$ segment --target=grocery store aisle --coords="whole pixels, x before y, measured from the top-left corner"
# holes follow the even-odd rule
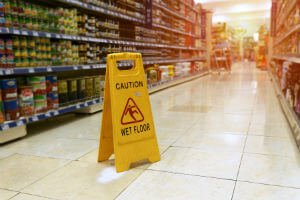
[[[139,165],[130,171],[119,174],[115,173],[113,159],[107,162],[96,164],[97,150],[101,113],[88,116],[66,116],[47,123],[48,125],[38,124],[31,127],[29,137],[0,147],[0,199],[25,200],[69,199],[76,200],[115,199],[185,199],[228,200],[264,200],[268,199],[277,200],[285,199],[294,200],[299,199],[300,193],[300,163],[299,154],[284,116],[277,100],[271,83],[266,72],[258,71],[252,63],[241,63],[234,66],[232,74],[212,75],[154,94],[151,98],[157,133],[162,159],[159,163]]]

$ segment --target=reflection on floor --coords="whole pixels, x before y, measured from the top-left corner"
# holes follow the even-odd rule
[[[101,163],[96,162],[101,113],[92,115],[71,115],[41,124],[34,125],[29,128],[30,135],[24,139],[0,146],[0,200],[31,200],[63,199],[72,200],[121,199],[137,200],[144,199],[175,199],[236,200],[280,200],[284,199],[293,200],[299,199],[300,193],[300,160],[298,151],[267,74],[256,69],[252,63],[241,63],[234,66],[232,74],[212,75],[157,93],[151,96],[153,111],[162,160],[158,163],[139,166],[127,172],[116,174],[113,160]]]

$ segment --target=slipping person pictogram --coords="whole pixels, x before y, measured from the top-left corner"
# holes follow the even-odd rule
[[[124,125],[141,122],[144,120],[144,117],[138,106],[136,104],[132,98],[129,98],[127,101],[126,105],[123,112],[121,120],[121,124]]]

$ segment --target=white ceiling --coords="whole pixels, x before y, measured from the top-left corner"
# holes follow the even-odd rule
[[[269,25],[270,18],[271,0],[194,0],[198,3],[201,3],[205,9],[209,9],[209,10],[213,11],[213,23],[222,22],[228,22],[229,25],[235,27],[242,27],[247,29],[247,35],[253,35],[258,29],[260,25],[265,24]]]

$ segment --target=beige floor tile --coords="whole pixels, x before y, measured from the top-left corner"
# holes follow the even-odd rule
[[[232,179],[236,179],[240,162],[241,157],[241,153],[237,153],[211,152],[207,152],[198,150],[198,149],[170,147],[163,155],[161,161],[157,163],[152,164],[149,169],[179,173],[189,174],[196,175],[221,178]]]
[[[272,155],[283,156],[295,158],[299,157],[299,151],[296,146],[295,143],[293,143],[287,138],[272,137],[256,136],[248,136],[245,148],[245,152],[248,153],[254,153]]]
[[[117,199],[120,200],[138,200],[142,199],[155,200],[159,199],[163,200],[168,199],[184,200],[189,199],[222,200],[230,200],[233,191],[234,185],[233,181],[222,180],[210,178],[204,178],[202,177],[185,175],[168,173],[151,171],[145,171],[142,175],[131,184]]]
[[[11,152],[29,155],[57,158],[67,159],[74,160],[84,155],[97,147],[99,142],[95,140],[91,140],[58,138],[52,137],[54,138],[48,138],[38,139],[30,138],[19,141],[5,146],[6,149]]]
[[[250,183],[242,182],[237,182],[236,188],[235,189],[234,196],[233,200],[285,200],[298,200],[300,195],[300,189],[296,189],[283,187],[274,186],[259,184]]]
[[[248,123],[225,123],[221,122],[205,121],[199,121],[192,127],[190,131],[204,130],[205,132],[210,133],[218,133],[216,134],[222,133],[226,133],[242,135],[246,135],[248,130]]]
[[[18,194],[18,195],[10,199],[11,200],[50,200],[49,198],[41,197],[32,195],[24,194]]]
[[[281,186],[292,187],[300,188],[300,162],[292,158],[285,157],[279,156],[272,156],[253,154],[244,154],[242,162],[240,169],[238,180],[251,182],[258,183],[268,184]]]
[[[179,139],[182,135],[186,133],[186,130],[175,129],[169,128],[157,128],[156,131],[157,140],[159,145],[165,146],[169,146],[171,145]]]
[[[11,156],[4,159],[0,160],[0,188],[10,189],[18,191],[27,186],[31,184],[52,172],[66,164],[68,162],[67,160],[47,158],[33,156],[29,156],[16,154]]]
[[[137,169],[133,169],[129,171],[120,173],[116,173],[115,168],[112,164],[101,164],[77,161],[73,161],[73,162],[64,167],[60,169],[43,179],[24,189],[23,192],[35,195],[47,197],[56,199],[77,200],[106,199],[113,199],[122,191],[136,178],[142,173],[142,170]]]
[[[5,146],[1,146],[3,147],[0,147],[0,159],[6,158],[7,157],[13,154],[14,154],[14,153],[7,150]]]
[[[270,124],[264,123],[251,123],[249,129],[249,135],[253,135],[270,136],[286,138],[291,136],[292,135],[291,130],[287,122],[283,123],[268,123]]]
[[[7,200],[18,194],[18,192],[11,191],[2,189],[0,189],[0,199],[3,200]]]
[[[98,153],[98,149],[96,149],[92,151],[78,159],[80,161],[84,162],[97,163]],[[136,168],[145,169],[149,167],[150,165],[150,163],[146,161],[143,161],[134,166],[132,166],[132,168]],[[159,145],[159,149],[161,154],[162,154],[167,150],[169,146],[167,146]],[[114,164],[114,155],[112,155],[108,163],[110,163]],[[105,162],[104,162],[104,163],[108,164]]]
[[[206,151],[215,152],[238,152],[242,153],[245,144],[246,136],[241,135],[225,134],[200,134],[197,132],[190,132],[189,130],[189,133],[180,137],[180,139],[172,146],[181,147],[188,147],[195,148]]]

